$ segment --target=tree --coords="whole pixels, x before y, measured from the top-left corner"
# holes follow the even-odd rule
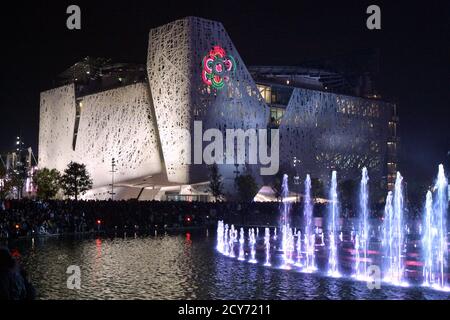
[[[84,193],[92,188],[93,183],[87,170],[85,165],[74,162],[70,162],[64,172],[61,178],[61,186],[66,196],[73,197],[77,200],[79,195]]]
[[[0,200],[1,200],[5,199],[8,194],[9,194],[11,187],[9,180],[6,179],[6,172],[7,174],[6,168],[2,165],[0,163]]]
[[[60,184],[61,176],[59,172],[55,169],[44,168],[39,170],[35,173],[34,180],[37,186],[37,194],[38,198],[46,200],[50,199],[56,196],[60,188]]]
[[[258,192],[258,186],[255,180],[251,174],[247,174],[243,175],[239,175],[239,176],[235,178],[235,182],[241,202],[252,202],[255,196]]]
[[[28,176],[28,170],[25,164],[21,162],[18,162],[15,169],[10,169],[8,172],[8,176],[11,187],[12,188],[16,188],[17,192],[17,196],[19,200],[22,198],[22,193],[25,183],[26,180]]]
[[[0,179],[5,179],[6,175],[6,168],[4,166],[0,164]]]
[[[4,200],[10,193],[13,187],[10,180],[4,179],[1,181],[0,182],[0,200]]]
[[[216,163],[212,164],[214,165],[209,166],[210,172],[209,176],[210,180],[210,184],[209,189],[216,201],[222,197],[223,195],[223,188],[222,177],[220,173],[219,172],[218,167]]]

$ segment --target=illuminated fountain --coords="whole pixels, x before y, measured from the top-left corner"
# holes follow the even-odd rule
[[[424,222],[424,229],[422,241],[422,253],[424,261],[423,275],[424,279],[424,285],[429,286],[435,282],[434,263],[434,257],[433,246],[435,238],[435,231],[438,231],[432,226],[434,225],[433,216],[433,205],[432,192],[428,190],[426,197],[425,211]]]
[[[329,205],[327,209],[326,226],[320,234],[318,229],[314,228],[311,195],[311,180],[308,175],[305,181],[304,212],[304,229],[293,228],[290,224],[287,181],[287,175],[283,179],[283,200],[280,206],[280,236],[277,240],[277,227],[272,235],[269,228],[264,228],[264,239],[258,237],[258,228],[239,228],[239,233],[235,226],[226,224],[222,221],[218,221],[216,250],[221,254],[244,261],[248,249],[249,255],[248,263],[257,264],[257,242],[264,240],[264,247],[260,249],[263,257],[260,263],[267,267],[277,260],[275,267],[303,272],[314,272],[324,261],[324,274],[334,277],[341,277],[338,247],[340,238],[343,242],[345,230],[341,231],[339,221],[339,201],[337,193],[337,173],[333,172],[331,181]],[[446,218],[448,213],[448,185],[443,166],[439,166],[439,172],[434,188],[427,193],[423,221],[420,227],[423,270],[423,285],[438,290],[450,291],[447,283],[448,263]],[[384,210],[381,239],[381,255],[373,255],[375,265],[380,264],[384,282],[397,286],[409,286],[406,267],[407,263],[406,238],[409,233],[413,235],[415,228],[407,226],[404,213],[403,177],[397,172],[394,191],[388,193]],[[374,281],[373,276],[369,275],[370,229],[369,220],[368,177],[367,169],[363,169],[359,195],[359,204],[360,210],[358,227],[348,231],[347,235],[354,243],[354,261],[352,278],[365,281]],[[322,251],[330,253],[322,257],[315,255],[316,237],[317,233],[322,240],[316,246],[324,246]],[[413,252],[409,256],[416,257],[417,253]],[[410,265],[420,265],[418,261]],[[234,246],[239,242],[239,248]]]
[[[311,198],[311,179],[309,174],[308,174],[305,181],[304,204],[303,210],[305,226],[305,253],[306,258],[305,265],[305,271],[310,272],[317,270],[315,263],[315,236],[313,222],[313,206]]]
[[[229,248],[230,252],[229,256],[233,258],[235,257],[234,248],[234,243],[237,237],[237,230],[235,230],[234,225],[231,225],[231,227],[229,233],[230,233],[229,240]]]
[[[297,241],[296,245],[297,257],[297,262],[294,264],[298,267],[299,267],[303,266],[302,259],[302,254],[301,252],[302,248],[302,244],[301,246],[302,240],[301,231],[298,231],[297,234]]]
[[[271,266],[270,259],[271,256],[270,251],[271,246],[270,245],[270,230],[269,228],[265,228],[265,234],[264,238],[265,252],[266,260],[264,265],[267,266]]]
[[[245,238],[244,229],[242,228],[240,228],[239,246],[239,255],[238,259],[242,261],[245,260],[245,253],[244,248]]]
[[[403,188],[402,184],[403,178],[399,172],[397,172],[394,193],[389,192],[386,200],[385,213],[383,227],[383,236],[384,268],[384,281],[388,282],[395,285],[406,286],[408,285],[404,278],[404,256],[403,252],[404,248],[404,224],[403,219],[404,209]]]
[[[229,228],[228,224],[225,224],[223,235],[223,243],[224,247],[223,251],[224,255],[228,256],[230,253],[229,246],[229,242],[228,238],[229,234]]]
[[[330,199],[331,203],[328,215],[328,222],[329,244],[328,274],[333,277],[340,277],[337,247],[337,239],[339,220],[339,214],[337,190],[337,175],[336,171],[332,171],[332,177],[330,193]]]
[[[287,225],[282,225],[281,230],[282,235],[281,244],[281,248],[283,256],[283,259],[284,263],[283,268],[288,268],[288,249],[287,251],[288,243]]]
[[[294,246],[294,237],[292,233],[292,228],[289,227],[289,225],[283,225],[282,228],[282,248],[283,260],[283,264],[280,268],[286,269],[290,269],[290,265],[293,263],[292,254],[293,256]]]
[[[217,232],[217,250],[222,253],[224,253],[224,225],[223,221],[219,221],[218,223]]]
[[[251,258],[250,258],[249,262],[253,263],[257,263],[257,261],[255,257],[256,255],[256,248],[255,250],[256,239],[255,232],[253,228],[249,229],[249,236],[250,250],[250,254]]]
[[[422,242],[422,251],[424,262],[423,274],[424,278],[424,285],[440,290],[450,291],[450,289],[447,284],[445,271],[447,267],[448,251],[446,236],[447,232],[446,222],[448,205],[448,183],[444,171],[444,167],[440,164],[437,180],[435,186],[435,200],[433,206],[433,196],[431,191],[427,191],[424,220],[424,226]]]
[[[290,269],[290,265],[292,262],[292,256],[291,247],[293,244],[291,245],[292,229],[290,227],[289,215],[290,209],[290,205],[288,201],[289,192],[288,183],[288,176],[284,173],[283,177],[281,189],[281,195],[282,199],[281,206],[281,227],[282,237],[281,248],[283,255],[283,264],[282,268],[286,269]]]
[[[325,246],[324,233],[323,231],[320,235],[320,237],[321,241],[320,246]]]
[[[281,196],[282,200],[281,207],[281,226],[288,227],[289,223],[289,215],[290,207],[288,199],[289,194],[288,179],[288,175],[284,174],[283,176],[281,190]]]
[[[358,278],[358,270],[360,270],[360,264],[361,260],[360,253],[360,243],[359,236],[360,235],[356,234],[354,240],[355,259],[355,265],[354,269],[355,273],[352,275],[354,278]]]
[[[359,234],[355,239],[355,250],[356,254],[355,265],[355,275],[357,279],[362,280],[372,280],[369,276],[367,271],[368,263],[368,247],[370,239],[369,238],[370,227],[369,222],[369,207],[368,184],[369,179],[368,174],[367,168],[365,166],[362,171],[362,176],[360,185],[359,204],[360,209],[359,216]]]
[[[289,260],[287,260],[289,264],[293,264],[294,263],[293,254],[294,256],[295,246],[295,239],[294,234],[292,228],[288,228],[288,243],[287,247],[288,255],[287,254],[288,259]]]

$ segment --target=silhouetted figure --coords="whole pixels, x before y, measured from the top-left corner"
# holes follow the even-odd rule
[[[0,300],[31,300],[35,298],[35,291],[33,287],[26,278],[26,274],[24,270],[20,270],[18,265],[16,261],[12,256],[7,248],[1,247],[0,250]]]

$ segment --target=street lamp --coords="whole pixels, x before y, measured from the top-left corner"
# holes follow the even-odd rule
[[[293,178],[294,185],[298,186],[297,187],[297,202],[300,202],[300,182],[299,169],[301,162],[301,160],[296,157],[293,157],[293,159],[292,164],[295,171],[295,174]]]
[[[112,168],[110,172],[111,172],[111,191],[109,192],[111,196],[111,200],[115,201],[114,200],[114,194],[115,196],[114,187],[114,174],[116,171],[116,162],[115,158],[112,158],[111,165]]]

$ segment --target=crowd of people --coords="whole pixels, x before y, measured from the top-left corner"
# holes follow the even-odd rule
[[[230,223],[241,224],[276,225],[280,218],[280,203],[244,203],[222,202],[213,203],[197,202],[181,202],[137,201],[133,200],[125,201],[35,201],[23,199],[19,201],[15,200],[6,200],[0,203],[0,238],[15,238],[27,236],[95,232],[105,232],[147,230],[193,227],[201,227],[213,225],[219,220],[225,220]],[[320,216],[323,205],[315,205],[315,210]],[[293,212],[300,211],[299,205],[294,204],[292,208]]]
[[[250,225],[279,225],[282,202],[257,202],[247,203],[225,202],[182,202],[170,201],[166,202],[129,200],[125,201],[82,201],[62,200],[40,201],[24,199],[21,200],[0,200],[0,239],[7,239],[31,236],[81,233],[94,232],[125,232],[150,231],[156,229],[171,229],[191,227],[205,227],[215,225],[218,220],[223,220],[233,224]],[[295,202],[290,204],[290,209],[293,225],[300,225],[303,209],[302,203]],[[314,217],[322,217],[326,215],[327,204],[315,203],[314,208]],[[353,210],[343,207],[340,211],[341,216],[345,218],[354,218],[358,214]],[[379,205],[371,211],[372,218],[381,219],[384,211],[383,206]],[[414,212],[408,212],[408,216],[416,217]]]
[[[280,212],[285,204],[281,202],[255,202],[251,203],[217,202],[213,203],[199,202],[180,202],[138,201],[134,200],[122,201],[82,201],[62,200],[40,201],[23,199],[21,200],[0,200],[0,239],[13,239],[23,237],[54,235],[63,235],[95,232],[109,234],[124,232],[147,232],[155,230],[165,230],[201,227],[215,227],[218,220],[223,220],[230,224],[240,225],[271,226],[279,225],[281,216]],[[26,273],[17,263],[6,248],[0,248],[0,299],[20,300],[33,299],[35,293],[32,285],[28,282]],[[301,225],[303,205],[297,202],[288,204],[293,225]],[[328,205],[315,203],[314,208],[314,217],[321,217],[325,215]],[[350,218],[355,216],[354,212],[345,208],[341,208],[341,217]],[[381,207],[373,210],[371,214],[373,218],[379,218],[383,211]]]

